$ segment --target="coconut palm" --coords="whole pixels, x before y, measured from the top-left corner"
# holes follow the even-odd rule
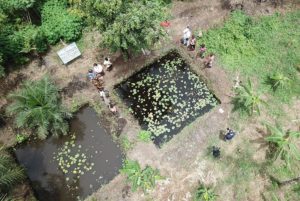
[[[0,147],[0,199],[3,195],[4,198],[5,194],[4,193],[8,192],[14,185],[18,183],[24,179],[23,169],[16,166],[10,156],[8,156],[5,152],[4,154],[3,148]]]
[[[217,196],[214,192],[213,189],[205,187],[206,186],[201,185],[197,190],[194,198],[194,201],[212,201],[216,200]]]
[[[242,85],[238,88],[237,89],[237,93],[235,97],[233,99],[234,108],[235,110],[239,109],[240,110],[245,111],[250,115],[254,115],[252,114],[256,113],[260,114],[260,107],[262,104],[266,104],[266,103],[261,97],[261,96],[260,92],[253,88],[252,84],[250,80],[249,79],[247,85]]]
[[[50,81],[48,77],[47,77],[35,82],[31,81],[24,84],[23,88],[15,93],[10,94],[9,96],[14,102],[8,107],[7,112],[15,116],[15,123],[18,128],[29,128],[35,130],[39,139],[45,139],[48,135],[50,133],[57,136],[60,134],[67,134],[68,130],[68,124],[66,121],[66,119],[71,117],[71,114],[67,112],[65,108],[61,106],[59,99],[59,95],[58,90],[54,84]]]
[[[275,160],[279,158],[284,160],[285,161],[287,166],[289,167],[292,159],[300,160],[300,153],[299,149],[296,144],[296,140],[300,137],[300,132],[287,130],[289,131],[284,131],[279,125],[273,126],[268,123],[266,123],[267,128],[271,135],[265,138],[265,140],[275,145],[276,149],[274,156]]]

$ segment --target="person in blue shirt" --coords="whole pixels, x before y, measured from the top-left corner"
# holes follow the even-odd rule
[[[225,141],[233,139],[236,134],[232,129],[228,128],[227,127],[227,132],[224,138]]]
[[[96,73],[91,69],[89,69],[88,74],[87,76],[90,81],[94,79],[96,77]]]

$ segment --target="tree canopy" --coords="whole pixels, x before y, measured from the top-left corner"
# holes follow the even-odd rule
[[[15,122],[17,127],[22,128],[27,128],[31,129],[37,133],[37,137],[41,139],[45,139],[50,133],[56,136],[61,134],[65,135],[68,131],[68,124],[66,120],[71,116],[61,104],[59,100],[59,95],[58,90],[54,84],[46,77],[38,81],[32,82],[32,81],[25,83],[24,87],[20,90],[15,93],[10,94],[9,97],[13,100],[12,104],[8,106],[7,111],[10,115],[15,115]]]
[[[129,51],[136,52],[140,51],[143,48],[148,48],[162,36],[164,35],[164,31],[160,26],[160,22],[166,18],[165,3],[159,0],[139,1],[130,0],[124,1],[117,0],[109,1],[100,0],[96,1],[88,0],[84,7],[90,12],[88,18],[91,23],[94,23],[103,36],[102,45],[114,52],[119,51],[119,50],[127,56],[128,56]]]

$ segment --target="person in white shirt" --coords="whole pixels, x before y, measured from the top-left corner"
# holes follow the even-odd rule
[[[189,42],[189,38],[190,40],[191,34],[192,34],[190,29],[188,25],[184,30],[183,33],[183,44],[187,46],[190,44],[188,44]]]
[[[94,72],[97,74],[99,74],[104,75],[103,68],[103,66],[99,64],[94,63],[93,68]]]
[[[106,57],[105,57],[103,64],[108,72],[109,71],[110,71],[112,67],[112,62],[111,64],[110,58]]]

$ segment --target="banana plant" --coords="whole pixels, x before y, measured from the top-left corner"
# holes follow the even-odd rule
[[[290,167],[291,161],[292,159],[299,160],[300,160],[300,153],[299,149],[296,144],[296,140],[300,137],[300,132],[296,131],[289,131],[291,130],[284,131],[279,125],[273,126],[269,123],[265,123],[266,126],[271,135],[265,138],[266,141],[271,143],[275,145],[276,149],[274,156],[274,160],[281,159],[283,159],[288,167]]]
[[[233,98],[233,102],[235,109],[239,109],[245,111],[250,115],[252,115],[255,113],[256,113],[260,114],[260,106],[267,103],[261,98],[261,94],[258,90],[254,88],[250,80],[249,79],[247,85],[242,85],[238,88],[237,89],[237,93],[235,97]]]

